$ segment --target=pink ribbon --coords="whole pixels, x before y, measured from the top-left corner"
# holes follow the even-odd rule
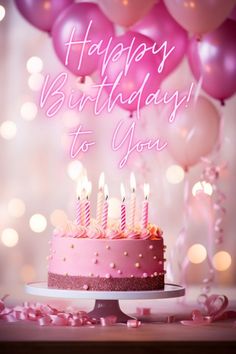
[[[79,311],[75,313],[67,313],[63,311],[60,311],[54,308],[49,305],[39,303],[33,304],[27,303],[29,302],[24,302],[22,306],[16,306],[10,309],[11,308],[6,307],[4,301],[8,295],[5,295],[0,301],[0,318],[8,322],[15,322],[19,320],[24,320],[35,321],[41,326],[49,325],[56,326],[77,326],[92,325],[97,323],[97,320],[94,318],[90,318],[87,313],[83,311]]]
[[[224,311],[227,309],[228,305],[228,298],[224,295],[218,295],[214,294],[210,296],[208,296],[204,294],[202,294],[199,298],[199,302],[204,308],[207,314],[203,316],[202,312],[196,309],[192,311],[192,320],[184,320],[179,322],[184,325],[189,325],[193,326],[198,325],[207,325],[217,320],[224,320],[232,318],[236,318],[236,311]]]

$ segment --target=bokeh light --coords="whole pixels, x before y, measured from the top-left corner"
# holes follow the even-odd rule
[[[193,196],[196,196],[198,192],[203,192],[208,195],[211,196],[213,192],[213,189],[211,184],[205,181],[200,181],[195,183],[192,189],[192,192]]]
[[[75,161],[72,161],[68,164],[67,169],[68,176],[73,180],[77,180],[84,172],[84,170],[83,166],[81,162],[77,160],[73,160]]]
[[[25,212],[25,205],[23,201],[21,199],[17,198],[14,198],[10,200],[8,204],[8,212],[10,215],[10,216],[18,218],[19,217],[23,216]]]
[[[0,7],[0,21],[2,21],[4,19],[5,15],[5,9],[1,4]]]
[[[0,127],[0,134],[4,139],[9,140],[13,139],[15,137],[17,130],[16,124],[12,121],[7,120],[3,122]]]
[[[36,274],[35,270],[32,265],[28,264],[24,264],[21,268],[20,270],[20,274],[21,278],[24,283],[33,282],[31,281],[35,280]]]
[[[51,224],[55,227],[60,227],[64,228],[67,224],[68,218],[66,214],[63,210],[57,209],[53,211],[50,216],[50,220]]]
[[[228,252],[224,251],[218,251],[213,257],[213,264],[216,270],[221,271],[226,271],[230,266],[232,262],[231,256]]]
[[[25,102],[21,107],[21,108],[20,112],[23,119],[29,121],[34,120],[36,116],[38,111],[36,104],[32,102]]]
[[[2,243],[7,247],[14,247],[18,242],[19,238],[18,234],[16,230],[12,228],[7,228],[2,231],[1,238]]]
[[[42,74],[38,73],[33,73],[35,74],[31,74],[28,80],[28,86],[29,86],[31,90],[35,91],[39,91],[42,87],[42,85],[44,80],[44,76]]]
[[[36,73],[37,73],[41,72],[43,68],[43,64],[42,59],[36,56],[33,56],[29,58],[26,64],[27,71],[31,74]]]
[[[173,184],[177,184],[183,181],[184,177],[184,171],[182,167],[178,165],[172,165],[168,167],[166,171],[166,177],[169,183]]]
[[[108,217],[112,219],[116,219],[120,218],[121,202],[119,199],[115,198],[110,198],[109,200],[109,204]]]
[[[207,252],[205,247],[201,244],[193,244],[189,249],[187,253],[187,256],[190,262],[196,264],[202,263],[206,258],[207,256]]]
[[[41,232],[45,231],[45,230],[47,226],[47,221],[45,217],[41,214],[35,214],[31,216],[29,223],[31,230],[37,233],[41,233]]]

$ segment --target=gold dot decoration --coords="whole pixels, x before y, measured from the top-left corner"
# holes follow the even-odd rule
[[[140,263],[138,262],[136,262],[135,265],[136,268],[140,268]]]
[[[140,252],[139,257],[139,258],[143,258],[143,256]]]
[[[125,250],[123,254],[125,255],[123,256],[128,256],[128,252],[126,251]]]

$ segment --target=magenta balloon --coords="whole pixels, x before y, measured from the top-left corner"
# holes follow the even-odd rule
[[[169,49],[174,46],[175,48],[166,61],[163,72],[164,76],[167,76],[170,72],[174,70],[181,61],[186,52],[188,43],[188,37],[187,33],[173,18],[169,13],[163,3],[159,1],[159,3],[155,5],[147,15],[133,26],[132,26],[131,30],[138,32],[147,36],[160,45],[165,41],[167,41],[168,47]]]
[[[90,3],[75,3],[62,12],[61,14],[55,22],[52,31],[52,37],[55,50],[61,62],[65,65],[66,54],[67,50],[65,43],[68,42],[73,28],[75,29],[73,41],[83,41],[85,37],[90,21],[92,21],[87,40],[91,41],[85,45],[83,50],[83,43],[79,44],[73,45],[69,55],[67,68],[73,73],[78,76],[82,76],[89,75],[95,71],[98,66],[99,56],[95,53],[92,55],[88,55],[89,50],[93,44],[97,44],[101,41],[104,41],[100,49],[105,49],[110,38],[114,36],[114,29],[113,25],[100,10],[96,4]],[[81,54],[83,54],[81,65],[79,69],[78,68]]]
[[[102,0],[98,0],[98,3],[105,15],[113,22],[122,26],[128,27],[132,25],[141,18],[147,14],[157,0]]]
[[[220,114],[212,103],[205,97],[199,96],[195,103],[192,96],[187,108],[185,106],[179,110],[173,123],[168,123],[167,132],[168,149],[174,160],[186,170],[200,161],[201,157],[208,155],[214,148],[218,140],[220,128]],[[166,115],[166,110],[164,109],[162,113],[162,118],[168,119]]]
[[[188,31],[195,34],[199,35],[211,31],[221,25],[224,21],[229,15],[233,8],[235,4],[235,0],[163,0],[168,10],[175,20],[184,28]]]
[[[20,12],[25,18],[28,21],[34,26],[43,31],[50,32],[53,24],[60,12],[73,3],[73,0],[14,0]]]
[[[199,43],[194,39],[191,40],[188,53],[189,64],[194,75],[197,80],[202,76],[202,88],[212,97],[223,101],[233,95],[236,91],[236,23],[232,20],[226,20],[219,28],[212,32],[205,35]]]
[[[148,72],[150,75],[146,85],[144,87],[140,103],[140,108],[144,106],[147,96],[151,93],[156,91],[160,85],[162,76],[157,72],[158,66],[157,61],[152,53],[148,50],[140,61],[133,61],[126,75],[123,75],[117,87],[113,92],[113,97],[122,92],[123,100],[128,99],[132,93],[141,87]],[[124,35],[114,38],[109,54],[118,43],[123,43],[124,48],[129,47],[133,39],[135,38],[134,44],[132,48],[130,58],[139,46],[144,43],[148,48],[154,45],[153,41],[147,37],[141,34],[133,32],[126,32]],[[125,67],[125,63],[127,56],[127,50],[121,54],[121,55],[117,61],[110,60],[105,71],[105,75],[107,76],[107,82],[112,83],[114,82],[119,74]],[[121,103],[118,99],[117,103],[120,107],[131,112],[136,111],[137,105],[137,98],[131,103]],[[111,89],[106,87],[107,92],[110,93]]]

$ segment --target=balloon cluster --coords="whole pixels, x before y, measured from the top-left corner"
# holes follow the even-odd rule
[[[50,33],[55,51],[60,61],[65,65],[65,59],[67,51],[66,44],[74,28],[73,39],[76,44],[70,52],[70,59],[66,65],[68,70],[83,80],[86,75],[90,75],[100,68],[99,54],[87,55],[93,44],[103,43],[103,49],[109,44],[109,39],[114,38],[109,48],[108,56],[112,54],[115,46],[119,43],[126,49],[135,38],[130,55],[134,55],[141,44],[151,47],[154,42],[159,44],[166,42],[174,50],[166,61],[160,76],[155,74],[155,57],[147,52],[140,61],[134,61],[127,72],[119,82],[119,90],[125,98],[138,89],[146,72],[150,73],[149,83],[145,88],[144,98],[140,105],[140,109],[144,104],[145,98],[149,93],[157,90],[162,82],[178,65],[186,54],[194,77],[201,82],[202,88],[208,95],[219,100],[223,103],[236,92],[236,27],[234,6],[235,0],[224,1],[220,0],[165,0],[157,3],[153,0],[97,0],[97,4],[88,2],[76,2],[72,0],[15,0],[16,5],[23,16],[33,25],[41,30]],[[170,137],[170,151],[174,158],[186,169],[200,161],[201,157],[209,153],[215,145],[219,129],[219,115],[207,98],[200,97],[197,102],[191,103],[185,113],[182,112],[169,131]],[[110,60],[106,68],[106,77],[112,82],[123,67],[128,53],[124,51],[117,60]],[[134,111],[136,101],[125,103],[121,103],[118,99],[117,104],[130,112]],[[126,28],[125,34],[116,37],[114,23]],[[84,43],[78,43],[84,39],[91,19],[93,24],[90,29],[88,41]],[[83,50],[84,55],[83,60],[78,70],[78,59]],[[189,39],[189,34],[195,35]],[[106,88],[109,94],[110,88]]]

